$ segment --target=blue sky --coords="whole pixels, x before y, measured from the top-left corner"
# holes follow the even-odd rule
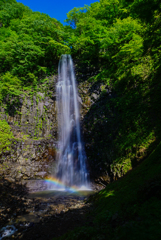
[[[33,11],[37,11],[48,14],[50,17],[55,18],[63,23],[65,22],[62,22],[66,19],[66,15],[69,11],[75,7],[82,7],[86,4],[89,5],[94,2],[98,1],[100,0],[17,0],[17,2],[20,2],[32,9]]]

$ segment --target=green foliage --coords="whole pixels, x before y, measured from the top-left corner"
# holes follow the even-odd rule
[[[83,18],[85,14],[84,13],[90,8],[88,7],[90,6],[86,5],[83,7],[78,8],[76,7],[70,11],[67,15],[67,19],[64,21],[67,22],[72,28],[76,28],[77,24],[77,23],[81,17],[82,18]]]
[[[11,97],[12,96],[18,97],[22,92],[21,91],[21,82],[17,77],[12,75],[8,72],[1,77],[0,78],[0,104],[7,95]]]
[[[14,138],[12,133],[11,130],[10,126],[8,124],[5,120],[0,120],[0,153],[3,149],[3,151],[9,150],[9,146],[11,143],[11,141],[10,140]]]
[[[60,56],[64,53],[70,53],[70,48],[66,44],[64,40],[64,35],[65,35],[62,24],[55,19],[51,18],[47,15],[42,13],[37,12],[33,12],[27,7],[22,4],[15,1],[9,0],[11,1],[1,1],[0,8],[0,75],[3,82],[3,77],[8,71],[13,77],[17,77],[22,83],[17,85],[25,87],[30,86],[35,86],[42,77],[46,74],[50,75],[55,71],[53,66],[57,65]],[[6,91],[2,90],[1,93],[1,99],[6,96]],[[3,91],[5,93],[3,96]]]

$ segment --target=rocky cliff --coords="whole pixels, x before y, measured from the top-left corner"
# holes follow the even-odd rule
[[[110,165],[112,162],[112,155],[111,157],[112,152],[110,153],[112,145],[111,140],[111,130],[115,131],[115,125],[113,121],[116,114],[115,112],[108,108],[107,104],[108,104],[109,100],[116,96],[112,93],[112,89],[106,84],[102,81],[95,82],[88,77],[82,81],[81,78],[78,78],[78,89],[80,98],[81,110],[81,123],[86,152],[88,161],[87,165],[90,172],[90,176],[92,181],[103,186],[107,185],[112,179],[112,174],[110,169]]]
[[[14,137],[12,144],[9,150],[1,153],[0,158],[0,173],[11,180],[33,179],[37,178],[39,179],[51,174],[54,170],[54,166],[56,154],[57,138],[57,122],[56,99],[55,85],[56,83],[56,77],[46,78],[44,82],[37,87],[37,89],[26,91],[18,98],[5,99],[4,103],[0,108],[0,120],[5,119],[11,127]]]

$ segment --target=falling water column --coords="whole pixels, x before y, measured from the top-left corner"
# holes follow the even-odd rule
[[[80,117],[78,103],[77,99],[78,99],[74,69],[72,59],[70,55],[62,55],[59,63],[58,72],[57,95],[58,120],[59,141],[59,152],[57,157],[58,159],[58,165],[57,176],[59,180],[63,182],[67,186],[73,186],[73,185],[81,187],[82,185],[87,186],[88,184],[87,179],[86,160],[86,156],[83,145],[81,140],[80,125]]]

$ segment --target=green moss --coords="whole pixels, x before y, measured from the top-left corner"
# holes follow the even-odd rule
[[[44,108],[46,112],[48,110],[46,106],[44,104]]]
[[[11,129],[11,128],[5,120],[0,120],[0,152],[3,151],[10,150],[9,145],[10,147],[11,141],[11,139],[14,139]]]

